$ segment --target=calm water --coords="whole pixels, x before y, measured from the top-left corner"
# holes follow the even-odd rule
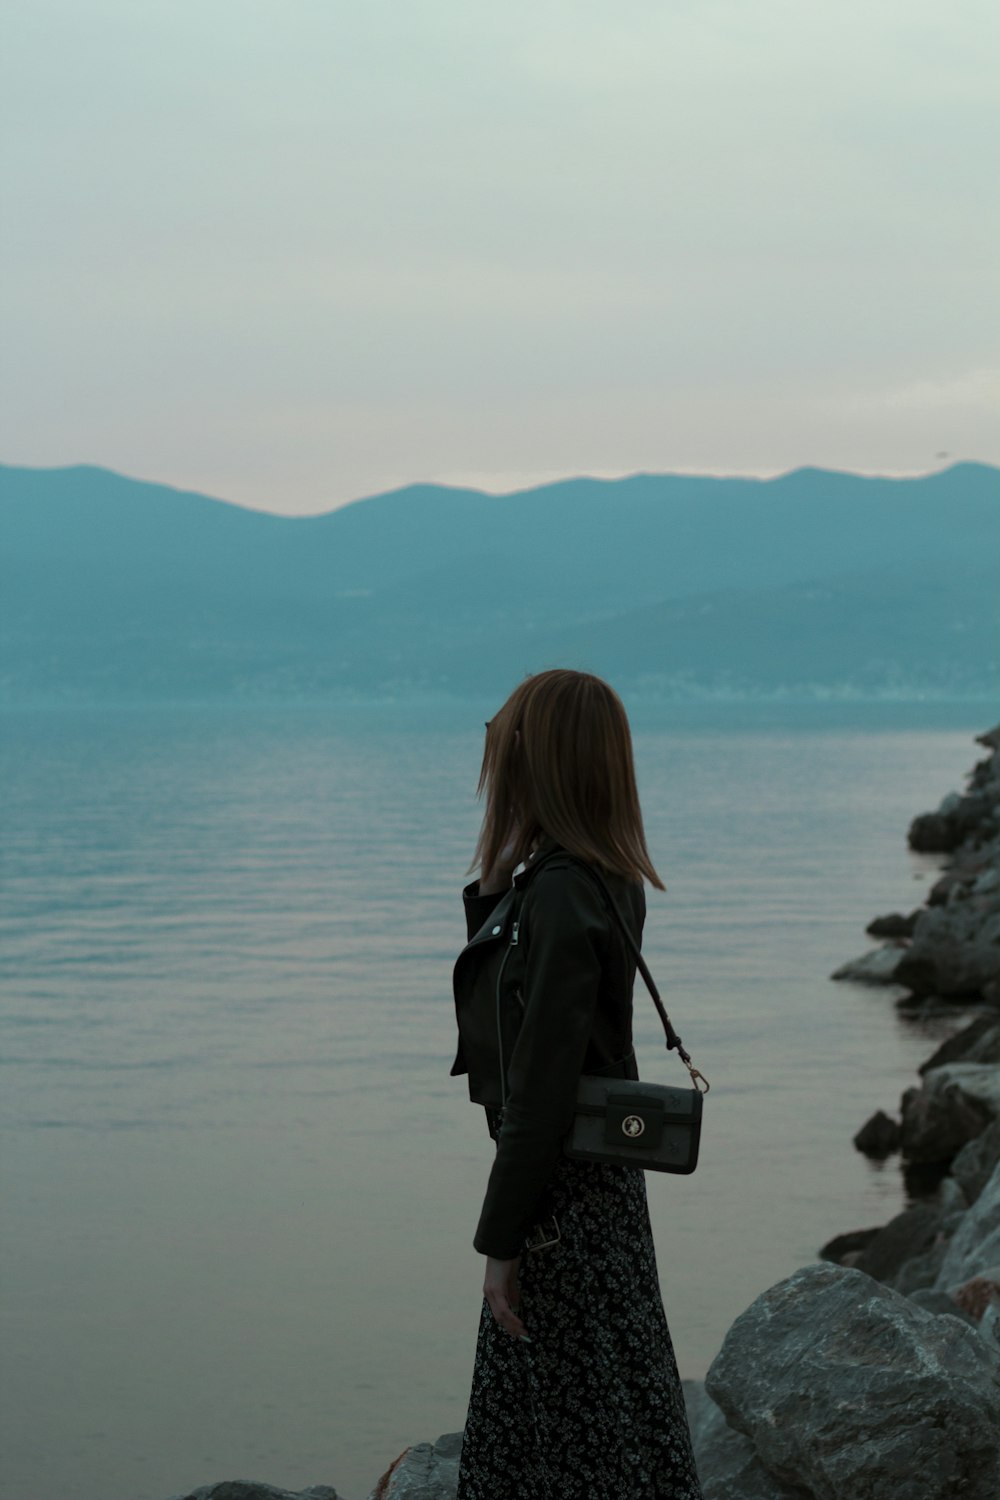
[[[449,1073],[455,1041],[450,968],[465,937],[460,896],[480,814],[474,793],[486,706],[444,712],[248,708],[21,712],[3,726],[2,1055],[4,1500],[158,1500],[219,1478],[254,1478],[293,1488],[324,1481],[359,1500],[404,1445],[462,1427],[471,1376],[484,1263],[470,1245],[493,1150],[480,1112]],[[685,1045],[711,1082],[699,1169],[691,1178],[646,1175],[664,1298],[682,1375],[701,1378],[734,1317],[764,1288],[809,1260],[832,1233],[885,1220],[904,1202],[896,1163],[875,1168],[851,1149],[850,1136],[876,1106],[891,1109],[942,1032],[900,1021],[886,992],[830,984],[830,970],[869,945],[862,928],[874,913],[918,904],[936,864],[906,851],[907,822],[963,782],[992,714],[986,708],[943,711],[920,726],[880,714],[840,728],[818,711],[784,724],[720,709],[633,720],[648,839],[669,893],[650,892],[645,952]],[[636,991],[637,1049],[645,1076],[687,1083],[642,986]]]

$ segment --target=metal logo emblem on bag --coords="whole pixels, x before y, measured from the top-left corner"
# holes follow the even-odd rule
[[[645,1122],[638,1116],[633,1114],[627,1116],[622,1120],[621,1127],[624,1133],[631,1138],[636,1138],[644,1132],[645,1128]]]

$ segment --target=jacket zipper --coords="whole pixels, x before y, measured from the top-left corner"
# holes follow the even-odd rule
[[[506,1088],[501,1019],[501,984],[503,974],[511,949],[518,944],[519,921],[514,921],[510,939],[499,968],[497,976],[495,996],[496,1000],[496,1021],[500,1067],[501,1095],[501,1112],[506,1106]]]

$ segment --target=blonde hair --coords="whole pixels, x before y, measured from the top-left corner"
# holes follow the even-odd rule
[[[526,859],[534,840],[547,834],[576,856],[633,881],[646,877],[655,888],[665,890],[647,849],[635,776],[631,734],[624,704],[607,682],[591,674],[568,669],[549,669],[522,680],[488,725],[477,795],[486,795],[484,815],[470,871],[492,869],[515,823],[519,830],[518,861]]]

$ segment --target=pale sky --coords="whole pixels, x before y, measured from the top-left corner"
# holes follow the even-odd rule
[[[3,231],[0,462],[34,465],[90,463],[278,512],[311,513],[414,480],[468,483],[499,491],[566,475],[669,471],[772,474],[806,463],[878,473],[920,473],[963,458],[1000,463],[1000,12],[995,0],[490,0],[5,0],[0,46]]]

